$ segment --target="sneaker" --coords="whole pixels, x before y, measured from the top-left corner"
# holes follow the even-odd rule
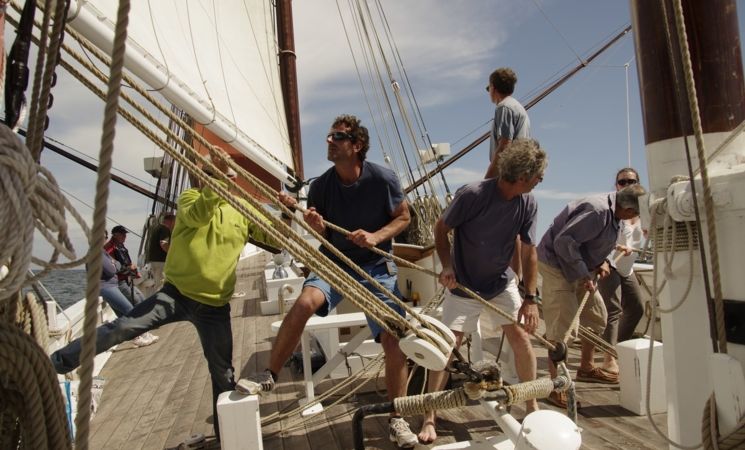
[[[145,332],[142,336],[143,336],[145,340],[149,342],[151,344],[156,342],[159,340],[159,336],[151,334],[150,332]]]
[[[154,343],[155,341],[148,339],[144,334],[139,336],[138,336],[130,341],[135,347],[142,347],[150,345]]]
[[[248,377],[240,379],[236,384],[236,391],[244,395],[248,395],[265,394],[270,392],[274,389],[275,383],[274,377],[269,369],[264,370],[266,371],[255,373]]]
[[[418,442],[418,438],[411,430],[408,423],[402,418],[398,417],[389,419],[389,438],[391,442],[395,442],[400,448],[413,448]]]

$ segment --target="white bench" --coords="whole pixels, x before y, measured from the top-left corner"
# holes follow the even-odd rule
[[[310,342],[311,332],[348,327],[367,325],[364,313],[360,312],[341,314],[331,314],[325,317],[313,316],[308,320],[301,336],[303,370],[306,393],[306,402],[312,402],[315,396],[314,391],[314,386],[327,376],[337,367],[366,340],[372,337],[370,329],[366,326],[357,332],[345,346],[341,348],[313,375],[311,367],[311,347]],[[313,414],[322,411],[322,405],[304,411],[303,415]],[[271,331],[275,333],[280,329],[282,321],[276,321],[271,324]]]
[[[313,316],[308,320],[301,336],[301,342],[303,369],[306,397],[303,403],[312,402],[315,397],[314,386],[328,376],[366,341],[372,337],[365,315],[361,312],[339,314],[331,314],[325,317]],[[363,326],[343,347],[339,345],[337,337],[334,353],[327,361],[316,373],[312,374],[311,361],[311,333],[315,331],[322,331],[357,326]],[[476,361],[483,359],[482,344],[479,331],[472,334],[472,358]],[[310,415],[323,411],[320,404],[304,411],[302,415]],[[271,324],[271,331],[276,334],[281,326],[282,321],[276,321]],[[421,308],[415,308],[416,312]]]

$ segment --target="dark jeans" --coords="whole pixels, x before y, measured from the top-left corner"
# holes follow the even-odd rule
[[[97,328],[96,355],[114,346],[155,328],[177,321],[189,321],[195,326],[202,345],[203,352],[207,360],[212,383],[214,429],[219,440],[219,429],[216,402],[220,393],[234,389],[234,369],[232,365],[232,334],[229,303],[219,308],[197,302],[184,296],[172,285],[166,284],[160,291],[134,307],[131,311],[112,322],[104,324]],[[63,374],[73,370],[80,365],[79,359],[81,348],[80,338],[52,354],[51,359],[57,373]]]
[[[615,269],[611,268],[610,274],[599,282],[598,287],[607,309],[608,316],[606,328],[602,338],[613,345],[631,338],[636,327],[644,312],[641,296],[640,286],[634,273],[627,277],[620,276]],[[618,289],[620,285],[621,297],[618,297]]]

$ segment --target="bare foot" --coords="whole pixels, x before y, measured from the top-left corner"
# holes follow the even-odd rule
[[[434,442],[437,438],[434,421],[430,420],[425,420],[422,425],[418,438],[422,443],[428,444]]]

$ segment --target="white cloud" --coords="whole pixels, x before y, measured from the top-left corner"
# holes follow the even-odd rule
[[[486,77],[510,29],[516,25],[526,13],[517,5],[499,5],[499,14],[495,14],[496,8],[490,0],[435,2],[427,0],[416,0],[403,2],[386,2],[383,6],[397,48],[423,106],[453,101],[453,88],[466,82]],[[300,90],[303,94],[300,100],[310,102],[359,97],[361,93],[353,58],[350,53],[348,41],[339,22],[339,12],[334,1],[294,2],[296,36],[303,38],[296,41]],[[365,53],[359,45],[367,45],[365,39],[360,40],[349,11],[342,6],[342,15],[362,77],[366,81]],[[390,44],[380,23],[375,23],[381,46],[385,49],[398,81],[404,83],[389,52]],[[318,26],[330,22],[335,26]],[[374,41],[370,44],[377,48],[378,43]]]
[[[479,171],[461,167],[452,167],[452,166],[444,170],[446,180],[451,187],[459,186],[465,184],[471,183],[483,179],[486,169],[485,167],[483,171]]]

